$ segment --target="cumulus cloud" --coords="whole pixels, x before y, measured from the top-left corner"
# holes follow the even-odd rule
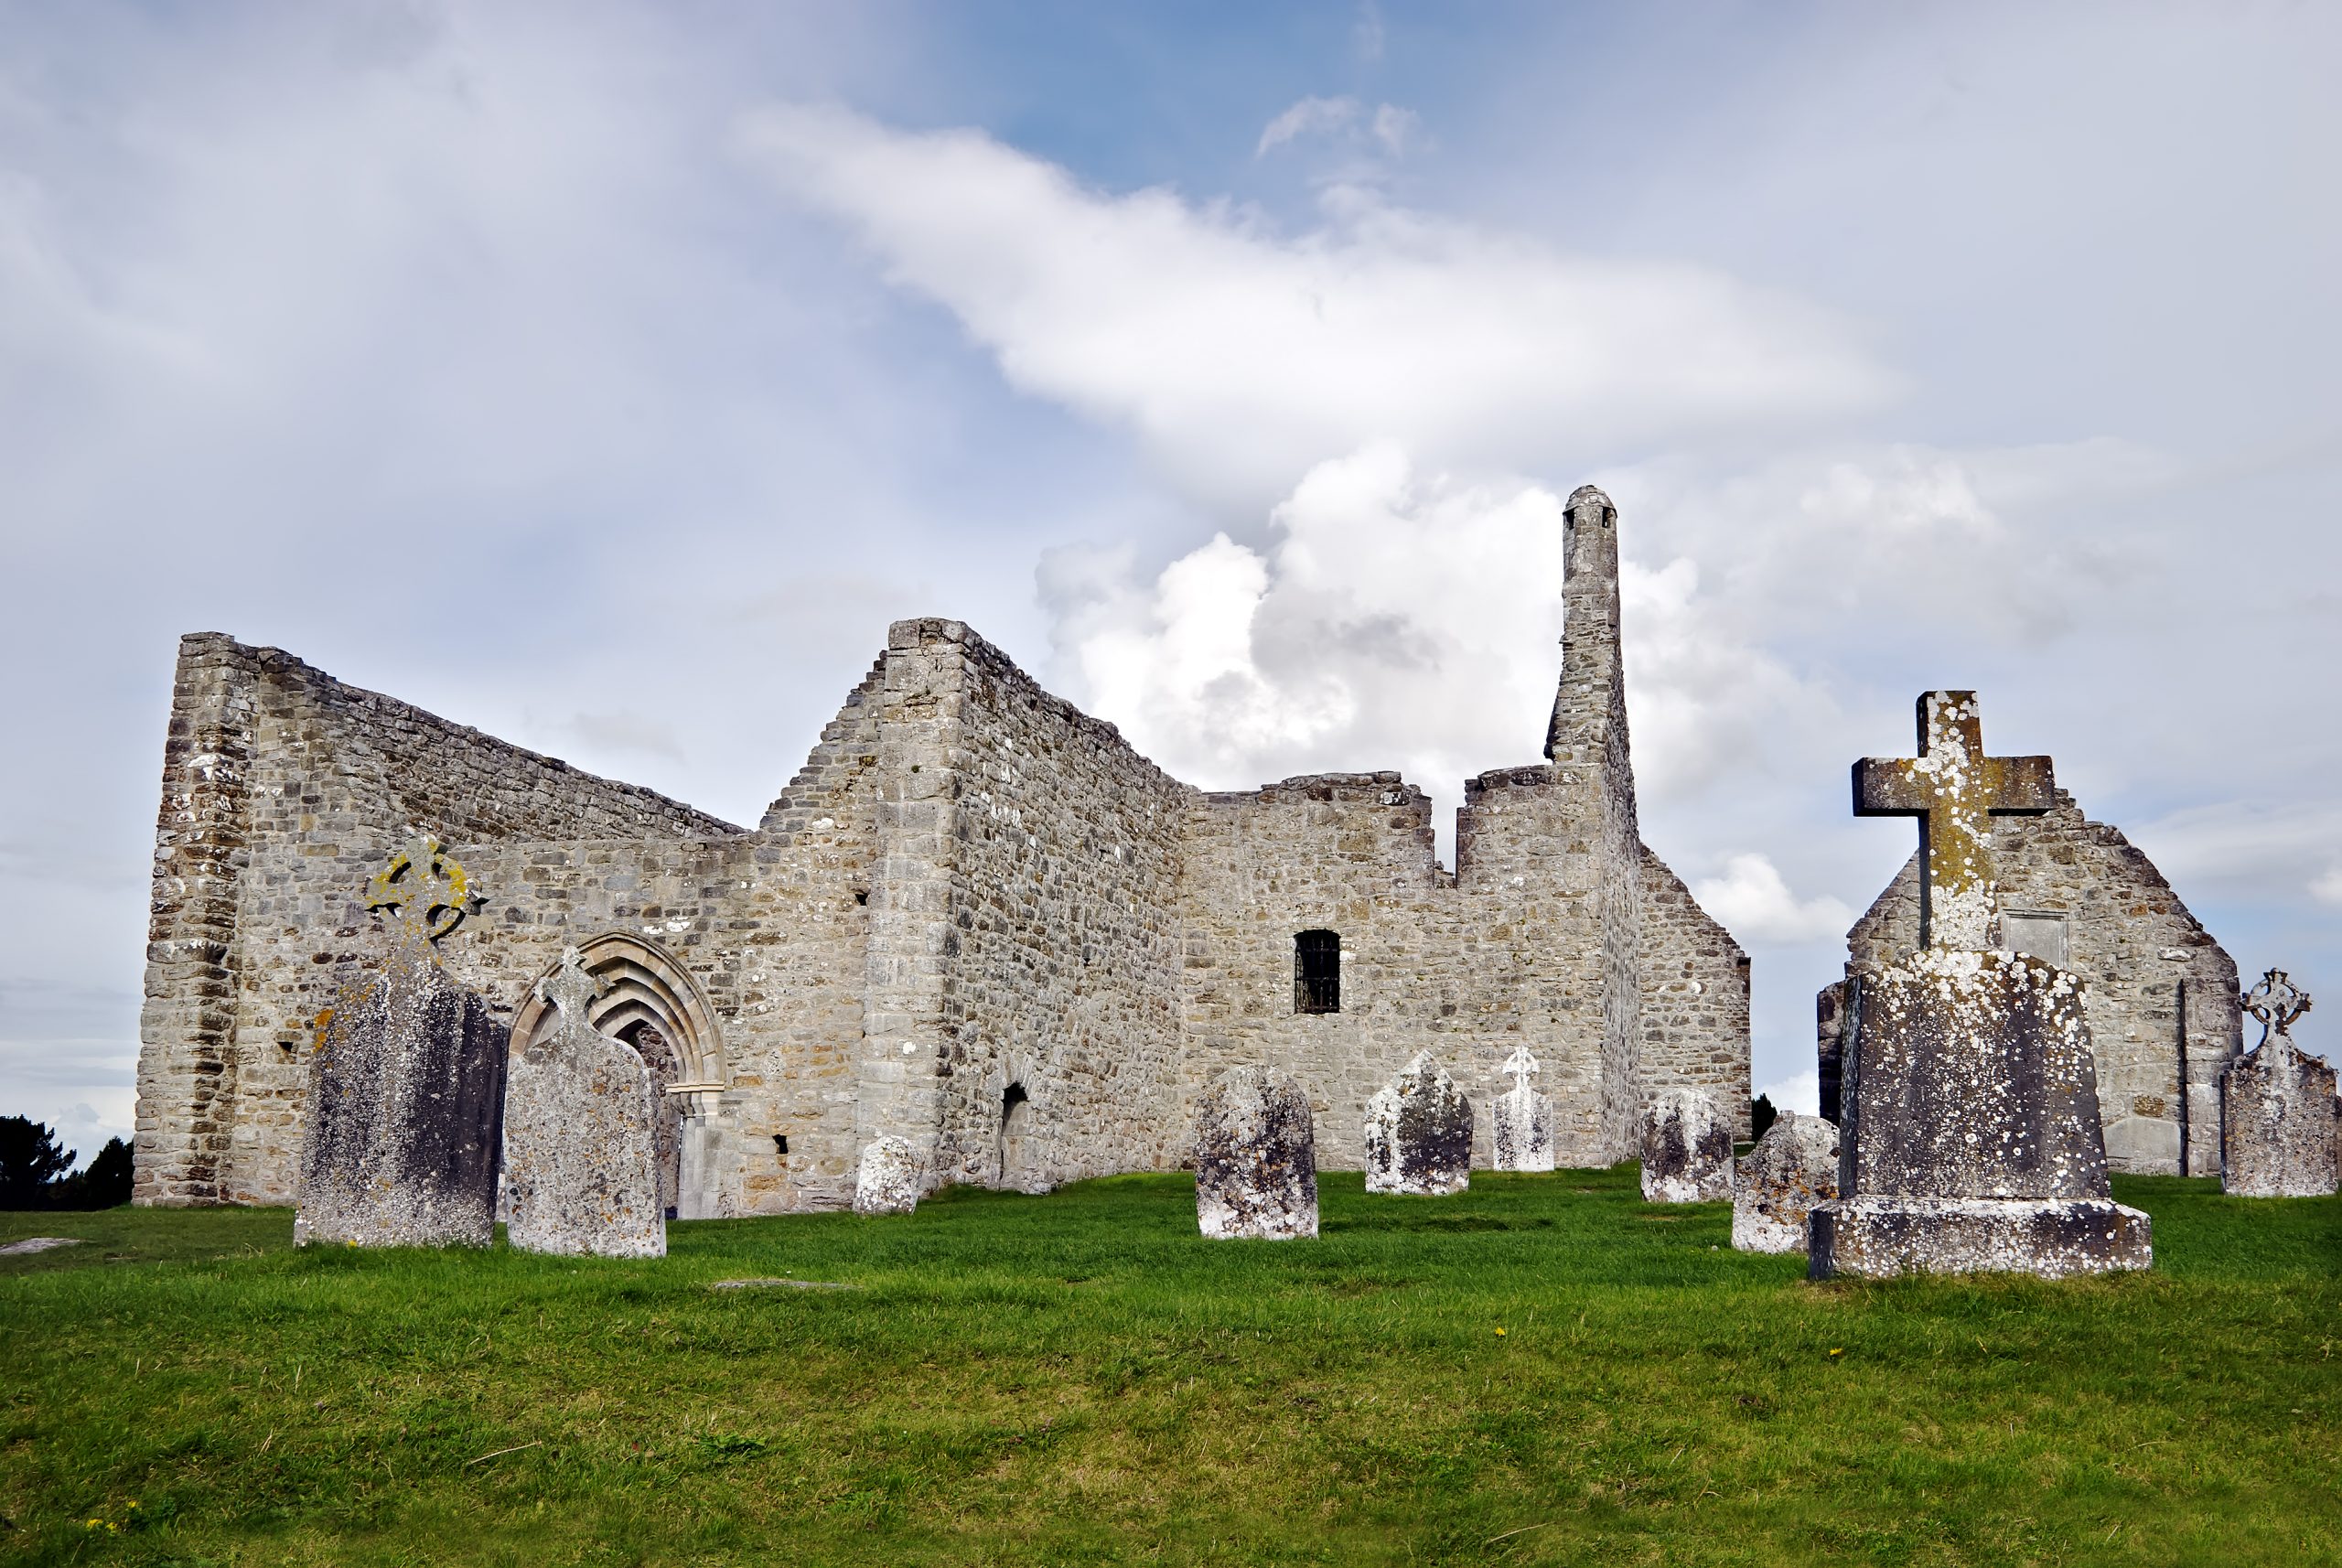
[[[2333,906],[2342,906],[2342,864],[2337,864],[2310,884],[2311,893],[2319,902]]]
[[[1854,914],[1846,903],[1826,894],[1799,901],[1768,856],[1755,852],[1730,855],[1723,875],[1694,881],[1692,890],[1702,906],[1743,940],[1787,946],[1821,941],[1841,936],[1853,923]]]
[[[1261,507],[1317,462],[1392,440],[1428,463],[1513,468],[1725,429],[1775,431],[1875,405],[1893,387],[1847,323],[1822,310],[1697,265],[1566,254],[1526,237],[1401,208],[1353,185],[1327,190],[1315,227],[1287,234],[1252,209],[1155,188],[1117,195],[1085,188],[1066,171],[969,129],[914,134],[840,109],[787,105],[755,113],[743,123],[741,144],[786,192],[841,220],[877,253],[895,283],[949,307],[1015,386],[1135,433],[1179,484],[1209,498]],[[1303,120],[1354,115],[1320,100]]]
[[[1404,450],[1385,443],[1316,466],[1271,516],[1272,544],[1261,552],[1219,534],[1141,583],[1124,553],[1060,553],[1044,565],[1043,587],[1057,618],[1058,660],[1087,700],[1122,723],[1137,746],[1182,776],[1222,787],[1246,785],[1346,756],[1356,768],[1401,765],[1420,780],[1449,789],[1465,771],[1535,758],[1559,666],[1562,502],[1550,489],[1519,478],[1473,483],[1444,473],[1419,473]]]
[[[1760,1085],[1756,1094],[1768,1098],[1777,1111],[1819,1114],[1819,1069],[1809,1070]]]

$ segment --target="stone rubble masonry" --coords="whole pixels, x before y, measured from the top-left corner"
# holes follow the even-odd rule
[[[1837,1198],[1840,1155],[1839,1130],[1833,1123],[1816,1116],[1784,1111],[1753,1149],[1735,1162],[1733,1174],[1732,1247],[1740,1251],[1776,1253],[1806,1252],[1808,1244],[1808,1214],[1814,1205]]]
[[[1234,1068],[1207,1088],[1200,1100],[1195,1138],[1198,1227],[1205,1238],[1283,1240],[1316,1237],[1318,1223],[1313,1122],[1306,1096],[1294,1079],[1274,1069]]]
[[[2063,966],[2085,982],[2107,1162],[2126,1174],[2182,1174],[2206,1176],[2220,1171],[2220,1073],[2242,1045],[2237,967],[2143,854],[2112,827],[2087,821],[2068,792],[2058,790],[2052,810],[2041,815],[1992,818],[2000,914],[2032,912],[2063,918],[2066,931]],[[1916,854],[1848,934],[1849,976],[1875,971],[1916,950],[1919,938],[1919,874]],[[1825,1117],[1835,1114],[1843,983],[1826,989],[1818,1002],[1818,1063]]]
[[[2226,1194],[2251,1197],[2302,1197],[2331,1195],[2337,1189],[2338,1114],[2336,1069],[2318,1058],[2302,1052],[2282,1029],[2229,1065],[2219,1082],[2224,1108],[2222,1187]]]
[[[1660,1091],[1642,1111],[1639,1133],[1640,1190],[1645,1202],[1670,1204],[1730,1200],[1733,1188],[1733,1127],[1711,1095],[1700,1090],[1679,1088]]]
[[[1322,1165],[1359,1168],[1367,1100],[1416,1053],[1435,1049],[1472,1099],[1502,1092],[1506,1055],[1524,1046],[1542,1058],[1560,1164],[1607,1164],[1633,1154],[1638,1109],[1659,1089],[1706,1089],[1745,1130],[1748,1080],[1746,958],[1638,837],[1617,645],[1616,511],[1591,489],[1571,498],[1563,660],[1545,761],[1468,780],[1453,872],[1436,859],[1429,799],[1392,772],[1315,775],[1239,793],[1206,793],[1172,779],[956,620],[903,620],[783,793],[749,831],[334,681],[286,654],[206,633],[183,641],[165,765],[140,1072],[138,1202],[286,1202],[292,1197],[304,1116],[304,1054],[318,1011],[367,972],[360,891],[387,850],[420,830],[442,839],[493,901],[439,946],[446,968],[510,1028],[567,944],[603,953],[596,973],[659,973],[673,1005],[657,1022],[682,1083],[682,1215],[836,1209],[851,1203],[863,1147],[882,1135],[908,1140],[925,1179],[1037,1189],[1078,1177],[1189,1164],[1198,1095],[1230,1067],[1277,1067],[1310,1098]],[[1341,1010],[1295,1011],[1295,936],[1316,929],[1341,938]],[[1473,1129],[1473,1161],[1492,1159],[1487,1125]]]

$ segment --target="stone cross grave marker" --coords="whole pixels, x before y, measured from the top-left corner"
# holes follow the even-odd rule
[[[1921,820],[1921,948],[1914,954],[1849,977],[1841,1074],[1838,1197],[1814,1203],[1807,1214],[1810,1275],[2011,1271],[2051,1277],[2149,1266],[2150,1217],[2111,1201],[2083,982],[2038,956],[1989,950],[1997,896],[1990,838],[1992,814],[2044,812],[2056,801],[2050,758],[1985,757],[1974,693],[1927,692],[1918,700],[1919,757],[1859,761],[1852,770],[1855,815],[1916,815]]]
[[[2342,1179],[2342,1109],[2336,1101],[2337,1073],[2332,1066],[2298,1049],[2290,1036],[2290,1024],[2310,1011],[2311,997],[2292,983],[2285,972],[2273,969],[2240,998],[2242,1007],[2263,1025],[2262,1037],[2255,1048],[2230,1060],[2221,1075],[2223,1193],[2250,1197],[2308,1197],[2333,1193]]]
[[[500,1153],[506,1036],[482,997],[446,976],[435,946],[482,904],[464,870],[433,836],[418,833],[368,884],[364,903],[379,918],[389,946],[381,973],[321,1013],[308,1074],[307,1108],[295,1220],[296,1244],[328,1241],[367,1246],[489,1244],[492,1239]]]
[[[666,1254],[666,1239],[658,1166],[658,1111],[651,1073],[638,1052],[625,1041],[599,1033],[590,1019],[590,1006],[608,985],[585,968],[577,947],[569,946],[554,972],[538,983],[538,994],[553,1008],[553,1027],[528,1041],[510,1063],[503,1139],[509,1240],[518,1250],[567,1255],[659,1257]]]
[[[1925,693],[1918,701],[1918,757],[1864,758],[1853,766],[1853,810],[1857,816],[1916,816],[1920,823],[1921,946],[1978,950],[1987,948],[1995,889],[1989,818],[1995,814],[2040,814],[2056,804],[2052,759],[2046,756],[1993,757],[1984,756],[1976,693],[1971,691],[1945,690]]]
[[[1502,1171],[1549,1172],[1555,1167],[1550,1097],[1538,1090],[1531,1080],[1542,1070],[1540,1061],[1525,1046],[1516,1046],[1501,1066],[1514,1079],[1512,1087],[1496,1099],[1492,1108],[1492,1150],[1494,1168]]]
[[[2291,983],[2287,972],[2272,969],[2249,991],[2239,997],[2241,1007],[2262,1025],[2261,1043],[2265,1045],[2272,1034],[2289,1036],[2290,1024],[2311,1010],[2312,998]]]

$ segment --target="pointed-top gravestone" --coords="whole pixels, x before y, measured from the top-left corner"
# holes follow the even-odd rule
[[[1765,1252],[1801,1252],[1807,1250],[1807,1215],[1814,1205],[1838,1197],[1839,1128],[1820,1117],[1784,1111],[1750,1153],[1737,1160],[1734,1168],[1732,1245],[1735,1250]]]
[[[2148,1216],[2111,1202],[2083,987],[2079,978],[2034,957],[1989,950],[1996,897],[1989,816],[2041,812],[2056,803],[2050,759],[1985,756],[1973,692],[1937,690],[1919,698],[1918,758],[1863,760],[1853,769],[1856,815],[1916,815],[1921,825],[1921,951],[1850,981],[1842,1073],[1839,1198],[1812,1208],[1809,1233],[1811,1275],[2010,1271],[2050,1277],[2148,1266]]]
[[[2253,1197],[2320,1196],[2337,1191],[2342,1149],[2337,1149],[2337,1072],[2331,1066],[2298,1049],[2290,1036],[2290,1024],[2311,1009],[2311,997],[2291,983],[2287,972],[2272,969],[2239,1001],[2263,1026],[2258,1047],[2230,1062],[2222,1074],[2222,1186],[2226,1194]]]
[[[1492,1109],[1492,1153],[1494,1168],[1499,1171],[1549,1172],[1555,1168],[1551,1098],[1533,1087],[1531,1079],[1542,1071],[1538,1058],[1524,1047],[1516,1047],[1503,1063],[1503,1070],[1513,1077],[1513,1086],[1495,1100]]]
[[[1440,1196],[1465,1190],[1468,1186],[1472,1133],[1471,1105],[1428,1051],[1418,1053],[1400,1074],[1368,1101],[1365,1130],[1366,1187],[1368,1192]]]
[[[553,1027],[541,1031],[510,1061],[503,1144],[508,1240],[518,1250],[567,1255],[658,1257],[666,1253],[664,1219],[659,1187],[657,1109],[651,1075],[639,1055],[627,1043],[597,1032],[589,1019],[590,1006],[607,984],[584,968],[578,949],[572,945],[536,992],[553,1009]]]
[[[397,853],[368,884],[365,904],[380,918],[388,947],[380,974],[319,1015],[310,1068],[295,1230],[296,1244],[328,1242],[370,1246],[489,1244],[493,1236],[506,1033],[480,996],[446,976],[435,946],[481,904],[465,872],[435,838],[420,834]]]

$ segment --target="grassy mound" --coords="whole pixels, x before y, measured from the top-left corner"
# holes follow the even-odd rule
[[[0,1262],[0,1561],[136,1563],[2221,1563],[2342,1562],[2342,1199],[2232,1201],[2208,1181],[2118,1177],[2117,1197],[2154,1212],[2157,1268],[2148,1275],[2060,1284],[2003,1278],[1810,1286],[1801,1260],[1732,1253],[1724,1207],[1648,1208],[1626,1168],[1475,1178],[1456,1198],[1367,1198],[1355,1173],[1327,1178],[1318,1242],[1209,1243],[1197,1236],[1188,1179],[1151,1175],[1086,1183],[1041,1198],[954,1190],[895,1220],[837,1215],[673,1225],[664,1262],[578,1262],[512,1253],[293,1252],[286,1210],[0,1216],[0,1240],[73,1234],[89,1243]]]

